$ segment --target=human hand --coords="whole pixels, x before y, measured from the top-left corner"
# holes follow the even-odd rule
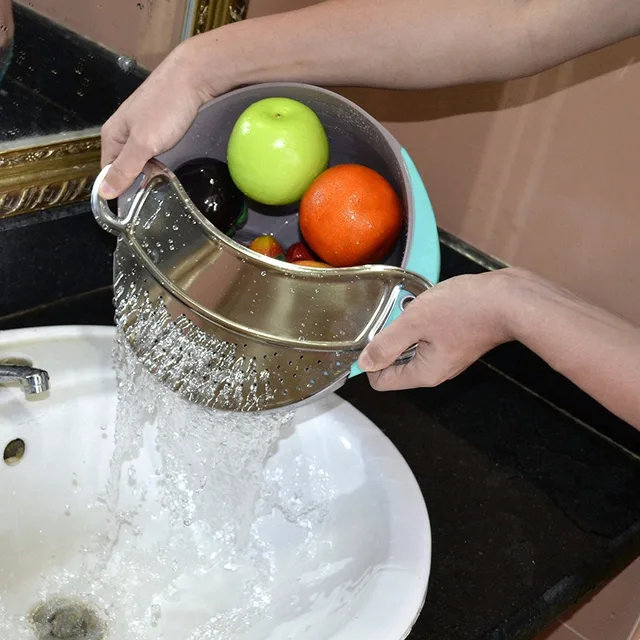
[[[446,280],[420,295],[408,305],[400,317],[379,333],[363,351],[358,364],[363,371],[367,371],[372,388],[380,391],[405,389],[419,387],[433,387],[456,376],[493,348],[512,339],[508,326],[506,309],[509,303],[508,289],[510,281],[517,277],[515,270],[508,269],[476,275],[465,275]],[[418,349],[412,361],[404,365],[393,364],[403,351],[417,343]]]
[[[179,45],[150,75],[145,81],[121,106],[102,128],[102,166],[113,163],[101,186],[100,193],[105,199],[112,199],[120,195],[134,182],[148,160],[169,149],[179,142],[194,120],[201,106],[215,97],[210,78],[205,78],[203,66],[213,62],[205,56],[211,52],[201,52],[202,44],[198,36]]]

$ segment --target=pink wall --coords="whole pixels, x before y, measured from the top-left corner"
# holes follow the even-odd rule
[[[497,85],[394,94],[379,91],[351,90],[343,92],[385,123],[409,150],[422,173],[442,227],[507,262],[532,269],[640,323],[640,177],[640,38],[580,59],[530,79]],[[250,0],[250,17],[312,4],[314,0]]]
[[[153,68],[179,43],[186,0],[21,0],[21,4],[28,6],[76,32],[95,41],[116,52],[133,57],[144,67]]]

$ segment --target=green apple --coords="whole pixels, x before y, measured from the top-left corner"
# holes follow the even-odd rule
[[[300,102],[289,98],[273,97],[255,102],[244,111],[235,124],[228,143],[227,162],[232,179],[238,188],[251,199],[267,205],[287,205],[298,201],[316,177],[326,169],[329,161],[329,142],[321,121],[312,109]]]

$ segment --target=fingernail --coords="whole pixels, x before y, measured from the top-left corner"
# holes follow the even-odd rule
[[[99,188],[99,195],[108,200],[116,198],[116,191],[107,181],[103,181]]]
[[[374,367],[374,363],[369,355],[365,349],[360,356],[358,361],[358,365],[363,372],[373,371]]]

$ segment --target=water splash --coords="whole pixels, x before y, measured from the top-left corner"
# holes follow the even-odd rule
[[[177,391],[189,401],[230,411],[249,412],[261,409],[274,397],[269,373],[266,369],[257,366],[256,359],[237,354],[236,345],[232,342],[218,339],[203,331],[184,315],[173,319],[161,300],[152,302],[149,293],[134,286],[128,288],[121,285],[122,274],[114,284],[117,322],[122,332],[134,347],[140,362],[164,385]]]

